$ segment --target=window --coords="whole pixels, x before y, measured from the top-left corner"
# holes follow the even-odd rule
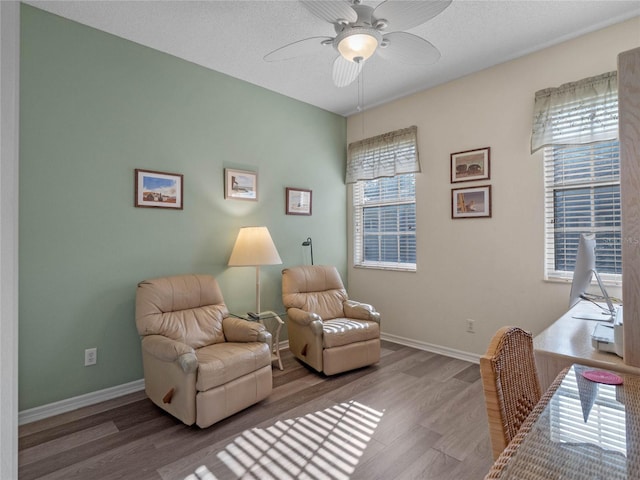
[[[571,147],[546,147],[544,152],[545,162],[546,193],[545,200],[546,224],[547,276],[552,277],[568,277],[573,272],[580,234],[584,232],[595,233],[597,246],[596,259],[596,268],[603,278],[612,281],[620,281],[616,276],[621,274],[621,227],[619,163],[619,149],[618,140],[587,145]]]
[[[409,269],[416,270],[416,235],[415,174],[404,174],[398,176],[359,181],[354,185],[353,192],[354,218],[354,260],[355,265],[383,268]]]
[[[609,283],[619,283],[621,279],[622,260],[621,245],[621,215],[619,143],[617,139],[617,92],[615,72],[565,85],[557,89],[547,89],[536,94],[536,110],[541,96],[546,103],[544,112],[537,110],[538,115],[534,120],[533,151],[536,133],[546,136],[537,147],[544,148],[545,202],[545,279],[571,279],[574,268],[580,233],[595,233],[597,242],[596,267],[603,280]],[[554,94],[558,94],[558,98],[549,100]],[[536,123],[543,116],[544,122]]]
[[[416,220],[415,173],[420,171],[417,148],[417,127],[411,127],[406,129],[400,130],[350,144],[347,168],[347,183],[354,183],[352,191],[354,246],[354,265],[381,269],[416,270]]]

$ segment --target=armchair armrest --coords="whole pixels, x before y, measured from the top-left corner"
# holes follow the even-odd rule
[[[223,319],[223,330],[226,340],[230,342],[262,342],[271,345],[272,339],[271,334],[262,323],[249,321],[235,317],[227,317]]]
[[[379,324],[381,316],[379,312],[377,312],[373,306],[368,304],[357,302],[352,300],[348,300],[343,304],[345,315],[346,317],[364,320],[373,321]]]
[[[185,373],[195,372],[197,370],[198,362],[193,348],[181,342],[159,335],[147,335],[142,338],[142,349],[149,354],[162,361],[169,362],[178,362],[180,366]]]
[[[322,324],[323,326],[322,318],[317,314],[310,312],[305,311],[297,308],[289,308],[287,311],[287,315],[290,321],[294,322],[301,326],[309,326],[311,329],[314,335],[322,335]]]

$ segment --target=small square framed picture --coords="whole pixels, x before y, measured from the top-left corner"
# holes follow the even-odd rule
[[[286,215],[312,215],[312,192],[311,190],[288,187],[286,187]]]
[[[451,190],[451,201],[452,219],[485,217],[491,217],[491,184],[484,186],[454,189]]]
[[[226,168],[225,171],[225,199],[235,199],[257,201],[258,197],[257,184],[257,172],[238,170]]]
[[[139,169],[135,169],[135,180],[134,184],[135,196],[135,207],[183,209],[183,174],[177,174]]]
[[[479,180],[488,180],[490,177],[490,146],[484,148],[454,153],[450,154],[451,162],[451,183],[472,181]]]

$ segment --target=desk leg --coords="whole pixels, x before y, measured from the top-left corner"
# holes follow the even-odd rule
[[[534,351],[536,366],[541,387],[543,392],[548,389],[558,375],[564,368],[569,367],[576,362],[576,359],[569,359],[559,356],[555,356],[544,352]]]

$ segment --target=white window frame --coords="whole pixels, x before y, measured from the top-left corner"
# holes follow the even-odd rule
[[[392,199],[384,199],[377,201],[368,201],[364,197],[365,183],[375,180],[360,180],[353,185],[352,194],[354,238],[353,259],[354,267],[386,270],[407,271],[417,271],[417,237],[413,253],[416,258],[416,262],[395,262],[373,261],[365,261],[364,256],[364,211],[366,208],[403,205],[414,205],[417,210],[415,194],[415,188],[412,197],[408,197]],[[387,233],[390,235],[398,236],[411,234],[397,229],[396,231]],[[415,173],[403,174],[403,176],[412,176],[415,183]],[[414,225],[412,236],[416,236],[417,225]],[[390,178],[396,178],[396,176]]]
[[[589,189],[591,200],[590,206],[592,218],[591,225],[587,227],[563,227],[564,232],[577,234],[584,233],[617,232],[621,232],[621,226],[615,227],[603,227],[595,225],[595,188],[599,187],[618,186],[618,200],[617,207],[613,204],[612,211],[616,209],[620,216],[620,198],[619,194],[620,182],[619,174],[614,177],[599,178],[597,173],[591,164],[591,178],[579,181],[555,182],[554,168],[557,163],[553,153],[559,151],[548,145],[544,150],[545,194],[545,280],[558,281],[571,281],[573,277],[573,270],[559,270],[555,268],[556,262],[555,241],[556,227],[555,208],[555,192],[576,189]],[[598,272],[605,285],[620,286],[622,281],[622,274]],[[584,148],[594,151],[602,144],[613,143],[612,141],[605,141],[583,146]],[[619,245],[618,263],[621,269],[621,245]],[[618,163],[619,161],[619,145],[618,147]]]

